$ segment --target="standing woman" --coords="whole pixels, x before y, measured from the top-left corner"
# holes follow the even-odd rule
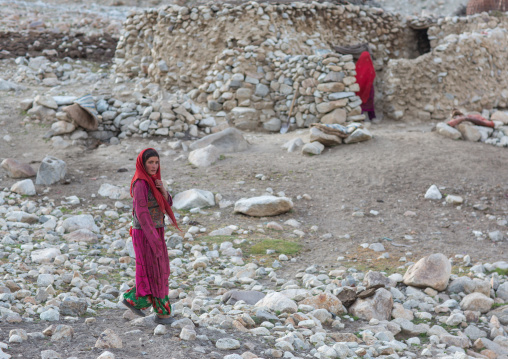
[[[155,322],[159,324],[171,324],[175,319],[170,318],[171,308],[168,296],[168,282],[170,270],[167,248],[164,238],[164,214],[168,215],[173,225],[178,228],[174,215],[171,209],[172,199],[162,183],[160,171],[159,156],[155,149],[147,148],[138,155],[136,163],[136,171],[131,182],[130,192],[133,199],[133,222],[131,233],[135,253],[136,269],[135,281],[136,285],[123,294],[123,304],[138,316],[146,316],[141,310],[152,306],[156,314]]]
[[[355,94],[360,97],[362,101],[361,110],[362,108],[362,113],[366,111],[371,121],[376,117],[375,113],[374,102],[374,81],[376,74],[372,60],[370,55],[368,51],[361,52],[361,54],[356,64],[356,79],[358,84],[361,90]]]

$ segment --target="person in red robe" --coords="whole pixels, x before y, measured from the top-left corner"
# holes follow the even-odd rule
[[[362,101],[362,113],[367,112],[370,120],[375,119],[374,96],[374,81],[376,74],[372,60],[369,52],[365,51],[361,53],[361,54],[356,64],[356,78],[358,85],[359,83],[360,91],[355,94],[360,97]]]
[[[168,283],[170,272],[169,258],[164,237],[164,214],[168,215],[173,225],[178,228],[175,217],[171,209],[172,203],[172,198],[163,185],[160,172],[159,155],[153,148],[144,149],[138,156],[136,163],[136,170],[131,183],[130,193],[133,198],[133,222],[131,233],[135,255],[135,279],[136,285],[123,294],[123,304],[138,316],[145,316],[142,310],[151,306],[156,314],[155,322],[159,324],[171,324],[174,320],[171,316],[171,307],[168,295],[169,290]]]

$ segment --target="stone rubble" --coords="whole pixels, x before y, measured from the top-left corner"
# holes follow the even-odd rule
[[[475,349],[483,353],[494,353],[501,359],[508,350],[508,289],[507,262],[469,264],[437,253],[404,268],[407,273],[387,276],[380,272],[363,273],[339,263],[336,268],[326,271],[315,265],[300,269],[291,280],[279,278],[278,271],[286,260],[296,260],[283,253],[271,265],[252,262],[242,257],[242,251],[231,242],[204,246],[199,240],[200,235],[213,232],[199,226],[191,226],[183,238],[168,231],[166,235],[172,271],[176,276],[170,278],[170,293],[174,316],[178,319],[170,328],[154,324],[153,317],[133,318],[126,325],[149,327],[153,336],[164,336],[175,327],[181,340],[194,342],[208,331],[236,327],[238,337],[232,331],[212,344],[227,357],[227,351],[241,349],[241,334],[246,333],[264,339],[266,344],[258,351],[251,349],[258,357],[309,357],[324,358],[361,357],[412,358],[417,357],[468,358]],[[85,315],[97,316],[102,308],[125,309],[121,303],[121,293],[130,287],[134,277],[134,262],[130,259],[133,254],[127,237],[129,221],[113,230],[108,229],[108,216],[96,217],[105,211],[103,207],[91,208],[89,214],[64,215],[56,208],[43,204],[38,205],[6,189],[1,196],[15,200],[9,204],[0,205],[0,222],[3,238],[0,243],[0,303],[1,321],[12,324],[40,320],[48,322],[42,340],[74,342],[76,334],[71,321],[60,325],[62,318],[79,318]],[[122,330],[110,327],[100,335],[95,346],[102,349],[123,348]],[[56,219],[55,226],[48,230],[38,221],[22,221],[25,215],[17,217],[8,213],[29,211],[37,219],[52,213]],[[9,346],[33,340],[22,329],[14,329],[8,337]],[[220,230],[217,235],[234,237],[234,233],[244,233],[244,229],[231,225]],[[293,219],[283,224],[296,231],[303,225]],[[68,239],[77,232],[84,239],[98,232],[93,241]],[[451,274],[451,264],[460,268],[466,276]],[[118,218],[130,217],[128,206],[124,213],[117,209]],[[214,295],[204,283],[214,283],[218,289]],[[358,322],[355,334],[347,331],[352,322]],[[190,286],[182,292],[179,284],[183,282]],[[92,249],[92,243],[100,243],[100,249]],[[41,353],[42,356],[55,357],[53,353]],[[94,325],[93,318],[87,318],[89,325]],[[42,241],[35,241],[36,236],[41,236]],[[97,280],[97,275],[108,279]]]

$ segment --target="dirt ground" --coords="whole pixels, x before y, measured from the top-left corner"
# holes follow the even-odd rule
[[[49,188],[37,187],[39,196],[48,196],[57,200],[72,194],[84,199],[82,207],[113,200],[92,197],[103,183],[128,186],[133,173],[138,151],[150,145],[160,150],[163,178],[171,181],[172,194],[192,188],[203,189],[222,194],[226,200],[235,201],[240,198],[265,194],[268,186],[276,193],[280,191],[293,198],[295,204],[293,212],[273,218],[254,218],[233,214],[232,206],[221,211],[220,221],[209,215],[196,215],[200,223],[210,229],[236,224],[243,228],[266,223],[271,220],[284,222],[291,217],[301,222],[306,236],[301,240],[307,249],[294,266],[321,263],[328,267],[336,265],[337,256],[355,256],[361,243],[382,242],[390,256],[389,260],[377,261],[382,265],[406,256],[409,262],[435,252],[442,252],[447,255],[470,254],[474,262],[491,262],[507,259],[508,241],[493,243],[489,239],[477,240],[471,231],[476,230],[485,233],[496,230],[507,232],[507,227],[496,223],[508,215],[507,149],[484,144],[450,140],[431,132],[432,124],[413,125],[383,122],[370,125],[375,139],[363,143],[326,149],[321,156],[304,156],[299,153],[287,153],[279,147],[295,135],[307,139],[307,130],[278,134],[246,133],[251,145],[246,152],[229,154],[210,168],[193,168],[179,150],[172,151],[164,138],[130,138],[115,146],[103,146],[91,151],[75,146],[64,150],[55,150],[42,138],[49,124],[31,124],[27,127],[19,124],[24,117],[16,106],[20,98],[30,98],[36,89],[40,94],[44,89],[33,86],[22,94],[7,93],[1,100],[0,139],[9,134],[13,139],[10,143],[0,140],[0,158],[10,157],[29,162],[35,169],[46,154],[53,155],[67,162],[71,184],[55,185]],[[443,194],[461,195],[465,201],[461,207],[423,199],[425,192],[431,184],[436,184]],[[1,185],[8,188],[17,180],[9,178],[1,169]],[[367,251],[359,260],[376,259],[381,253]],[[486,209],[481,212],[472,208],[477,204],[483,204]],[[286,237],[294,230],[286,225],[286,231],[279,236]],[[263,174],[269,178],[265,181],[255,178],[256,174]],[[295,199],[304,194],[311,195],[311,200]],[[318,226],[318,232],[310,232],[310,226]],[[361,211],[364,217],[356,217],[351,214]],[[220,210],[216,207],[208,210],[209,214]],[[371,209],[380,212],[377,216],[370,214]],[[319,238],[329,232],[332,238]],[[117,172],[124,167],[128,172]]]

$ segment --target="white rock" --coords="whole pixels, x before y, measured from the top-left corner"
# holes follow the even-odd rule
[[[32,251],[31,254],[31,258],[32,262],[37,263],[48,263],[58,256],[62,254],[61,253],[60,249],[56,248],[44,248],[46,249],[41,249]]]
[[[266,296],[254,305],[257,307],[265,307],[271,310],[276,312],[287,313],[296,313],[298,307],[297,306],[296,302],[290,299],[284,295],[278,292],[273,292],[266,295]]]
[[[432,185],[427,191],[425,195],[425,199],[438,200],[442,199],[442,195],[436,185]]]
[[[154,330],[154,335],[165,335],[167,333],[167,329],[165,325],[159,324]]]
[[[55,157],[50,156],[46,156],[41,163],[38,170],[36,180],[36,185],[50,185],[58,182],[64,178],[67,172],[67,167],[65,162]]]
[[[305,144],[302,149],[302,153],[304,154],[315,155],[319,155],[321,154],[325,147],[324,145],[319,142],[310,142],[312,143]]]
[[[92,215],[86,214],[82,214],[80,215],[76,215],[68,218],[62,223],[62,227],[63,227],[66,233],[73,232],[80,229],[87,229],[93,232],[98,233],[100,231],[96,224]]]
[[[404,284],[417,287],[431,287],[439,291],[446,289],[451,273],[451,266],[450,262],[446,256],[440,253],[436,253],[421,259],[415,264],[409,267],[404,276]]]
[[[215,199],[213,193],[208,191],[197,189],[191,189],[186,191],[178,193],[177,195],[173,197],[173,206],[177,209],[189,210],[193,208],[201,208],[210,207],[215,205]]]
[[[227,350],[234,350],[240,348],[240,343],[238,340],[230,338],[221,338],[216,341],[216,346],[218,349]]]
[[[194,150],[189,153],[188,159],[191,164],[197,167],[209,167],[218,160],[220,156],[220,152],[218,148],[213,145],[208,145],[208,146]]]
[[[11,192],[17,193],[21,195],[25,195],[32,196],[36,194],[36,192],[34,184],[32,180],[30,179],[27,179],[14,183],[11,188]]]
[[[107,183],[103,183],[99,189],[98,194],[103,197],[107,197],[111,199],[116,199],[118,200],[130,198],[130,194],[128,190],[124,188],[121,188]]]
[[[459,205],[463,203],[463,198],[459,196],[451,195],[447,195],[446,198],[446,202],[450,204],[457,205]]]
[[[101,355],[96,358],[99,359],[115,359],[115,355],[112,353],[108,351],[106,351],[101,354]]]
[[[457,140],[462,138],[462,134],[456,129],[450,126],[445,123],[441,122],[436,125],[436,129],[437,133],[445,137]]]
[[[51,308],[44,312],[40,314],[40,319],[44,321],[58,321],[60,318],[59,312],[56,310]]]
[[[286,197],[264,196],[259,197],[243,198],[236,202],[234,208],[234,212],[241,213],[251,216],[259,217],[268,216],[273,216],[290,211],[293,207],[293,203],[290,199]]]

